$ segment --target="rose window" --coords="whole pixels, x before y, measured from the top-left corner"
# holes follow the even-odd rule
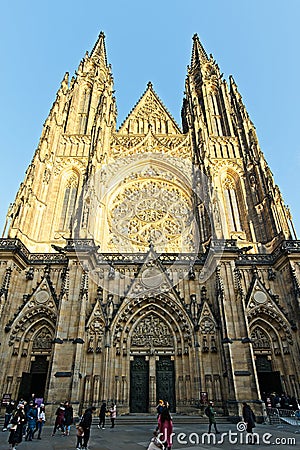
[[[192,250],[191,246],[192,238],[191,234],[192,220],[192,210],[189,199],[183,190],[173,184],[166,181],[158,180],[142,180],[126,184],[123,190],[118,192],[112,203],[110,218],[110,225],[113,236],[110,242],[110,246],[122,251],[145,251],[151,242],[158,249],[162,251],[183,252],[188,252]]]

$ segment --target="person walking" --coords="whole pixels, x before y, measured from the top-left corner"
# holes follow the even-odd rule
[[[165,447],[167,450],[171,450],[172,446],[172,441],[173,423],[168,408],[165,407],[162,411],[158,418],[158,426],[160,433],[160,438],[163,442]]]
[[[84,434],[84,430],[81,425],[77,425],[77,434],[76,432],[77,437],[76,450],[80,450],[83,449],[83,442]]]
[[[256,418],[250,406],[245,402],[243,402],[243,408],[242,413],[244,422],[245,422],[247,427],[246,430],[248,434],[248,443],[252,444],[256,443],[254,441],[253,430],[254,426],[255,428],[255,424]]]
[[[7,426],[9,423],[14,411],[15,411],[16,408],[15,403],[12,399],[7,405],[6,408],[5,412],[4,425],[2,430],[3,432],[7,430]]]
[[[117,414],[117,410],[116,405],[117,404],[113,403],[111,405],[110,411],[109,409],[110,414],[111,424],[111,428],[114,428],[115,426],[115,421]]]
[[[105,420],[107,409],[107,407],[106,402],[103,402],[100,409],[99,416],[99,421],[98,428],[105,429]]]
[[[42,430],[46,420],[45,411],[45,406],[46,405],[42,404],[37,408],[37,428],[38,434],[37,439],[41,440],[41,436]]]
[[[56,418],[52,434],[53,437],[59,427],[63,433],[64,429],[63,426],[64,422],[64,416],[65,410],[64,403],[61,403],[59,407],[56,411]]]
[[[24,404],[20,403],[17,407],[17,409],[13,415],[11,419],[12,426],[11,426],[9,435],[8,442],[11,446],[11,450],[16,450],[17,445],[22,442],[23,431],[23,427],[26,422],[26,416],[24,410]]]
[[[71,426],[73,423],[73,408],[69,402],[67,400],[64,405],[65,406],[64,419],[64,434],[65,436],[69,436],[70,434],[70,430]]]
[[[218,434],[220,433],[217,428],[216,420],[215,416],[216,414],[213,407],[214,405],[215,404],[211,401],[210,401],[208,406],[206,407],[205,412],[209,420],[209,426],[208,433],[211,433],[212,424],[213,425],[215,429],[215,433]]]
[[[93,407],[88,408],[83,415],[80,421],[79,426],[83,428],[83,434],[84,432],[83,439],[83,445],[82,449],[87,449],[88,443],[90,436],[90,431],[92,423],[92,416],[95,411],[96,411],[96,407],[92,406]]]
[[[29,409],[27,413],[27,433],[26,431],[25,441],[32,441],[32,440],[37,423],[37,409],[36,405],[34,405],[33,401],[30,401],[29,405]]]

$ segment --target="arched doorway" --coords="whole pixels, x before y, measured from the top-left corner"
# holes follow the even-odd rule
[[[47,383],[49,364],[52,346],[53,333],[48,327],[44,326],[36,332],[36,333],[33,337],[30,366],[28,372],[23,372],[18,394],[18,398],[23,398],[28,401],[34,393],[36,398],[39,398],[45,400],[46,387]]]
[[[282,388],[280,374],[279,370],[274,370],[272,362],[274,351],[272,345],[272,341],[276,343],[275,333],[272,340],[269,334],[260,326],[256,326],[251,333],[251,339],[253,344],[255,359],[256,368],[258,380],[259,385],[261,394],[275,392],[279,394],[282,392]]]

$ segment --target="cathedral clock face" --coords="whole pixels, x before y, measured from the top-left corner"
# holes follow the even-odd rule
[[[193,217],[190,202],[185,192],[179,187],[165,180],[155,179],[141,179],[128,184],[115,196],[110,212],[110,225],[113,236],[111,240],[111,244],[126,251],[145,251],[151,242],[157,249],[162,251],[181,252],[189,252],[193,250],[191,246],[192,238],[192,227]]]

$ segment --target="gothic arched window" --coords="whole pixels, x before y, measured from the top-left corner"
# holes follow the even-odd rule
[[[86,89],[83,93],[81,99],[79,111],[78,134],[87,134],[88,116],[91,98],[91,91],[90,89]]]
[[[240,213],[239,211],[236,190],[236,185],[234,181],[231,177],[227,177],[223,184],[223,188],[227,213],[228,223],[230,231],[242,231],[240,219]]]
[[[68,180],[65,189],[61,215],[60,222],[60,229],[63,230],[69,229],[76,202],[77,193],[78,185],[78,180],[77,176],[73,174]]]

